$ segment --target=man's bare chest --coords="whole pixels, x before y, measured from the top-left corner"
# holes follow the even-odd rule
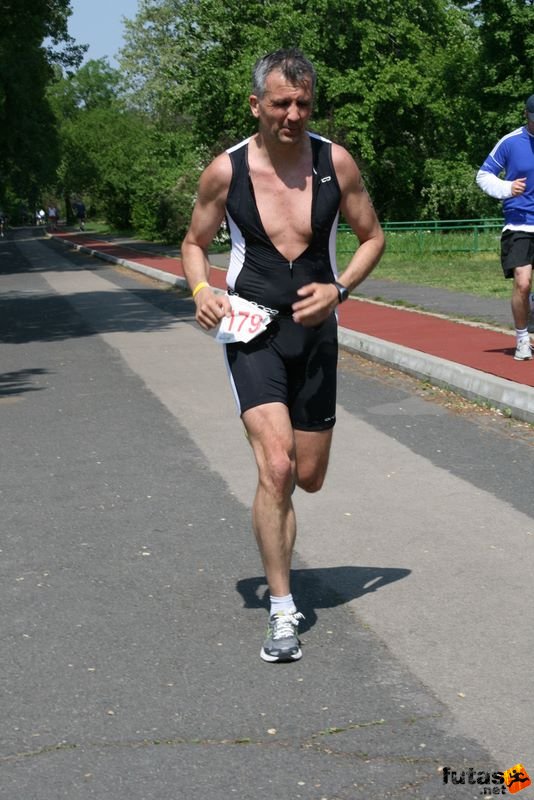
[[[307,241],[311,236],[312,182],[312,174],[306,174],[303,170],[283,176],[265,171],[251,172],[251,178],[257,210],[264,229],[276,245],[276,240],[281,236],[288,238],[295,238],[300,241]]]

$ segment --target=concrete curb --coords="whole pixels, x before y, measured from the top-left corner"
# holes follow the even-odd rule
[[[339,328],[339,341],[341,346],[362,356],[397,369],[420,379],[429,381],[436,385],[457,391],[469,399],[489,404],[522,421],[534,423],[534,388],[523,386],[499,377],[425,353],[344,328]]]
[[[168,284],[182,288],[187,288],[187,283],[185,279],[179,276],[175,276],[169,273],[126,259],[117,257],[64,239],[54,238],[59,241],[78,251],[111,263],[118,264]]]
[[[502,378],[412,349],[345,328],[339,327],[339,343],[344,348],[376,362],[393,367],[422,380],[429,381],[436,385],[456,391],[471,400],[488,404],[501,410],[512,417],[528,423],[534,423],[534,388],[520,385]],[[106,261],[124,266],[154,279],[185,289],[189,286],[184,278],[126,259],[113,256],[79,244],[59,239],[74,249]]]

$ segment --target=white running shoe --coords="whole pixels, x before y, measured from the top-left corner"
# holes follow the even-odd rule
[[[521,361],[528,360],[532,359],[532,349],[529,338],[525,338],[518,341],[514,357],[515,360]]]
[[[300,660],[302,654],[297,634],[299,621],[305,618],[301,612],[288,613],[281,611],[272,615],[269,620],[267,635],[260,653],[261,658],[268,662],[283,662]]]

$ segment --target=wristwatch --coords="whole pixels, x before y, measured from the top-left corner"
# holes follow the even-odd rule
[[[339,298],[339,303],[344,302],[349,296],[349,290],[344,285],[337,281],[334,281],[335,285],[337,289]]]

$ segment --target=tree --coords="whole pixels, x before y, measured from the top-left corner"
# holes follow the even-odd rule
[[[82,196],[93,211],[99,213],[112,225],[125,229],[133,225],[140,235],[175,240],[183,235],[188,222],[201,163],[187,130],[166,130],[145,112],[127,106],[121,87],[120,73],[110,67],[104,58],[86,64],[73,74],[58,74],[56,82],[50,87],[49,98],[57,117],[61,148],[61,159],[55,186],[64,196],[68,216],[72,200]]]
[[[106,57],[100,59],[88,61],[75,72],[65,72],[57,68],[54,82],[49,86],[48,97],[53,105],[56,115],[60,118],[72,117],[80,111],[103,107],[109,107],[119,102],[121,95],[120,91],[121,77],[120,72],[110,66]]]
[[[469,4],[470,12],[475,20],[480,41],[480,55],[478,73],[481,112],[485,127],[479,136],[478,158],[483,158],[499,136],[522,124],[525,99],[534,92],[534,0],[478,0]]]
[[[139,122],[137,114],[127,114],[119,92],[120,74],[110,66],[106,59],[91,60],[75,72],[65,74],[59,69],[55,82],[49,88],[48,97],[56,116],[60,140],[61,157],[55,177],[55,190],[63,195],[66,208],[68,223],[72,218],[71,205],[73,198],[83,195],[91,197],[92,204],[100,203],[116,224],[126,227],[129,223],[130,211],[129,200],[122,195],[131,193],[128,176],[131,171],[131,159],[139,140]]]
[[[345,144],[359,161],[380,213],[385,217],[416,216],[423,208],[424,160],[466,151],[467,126],[472,124],[468,88],[473,85],[478,47],[476,28],[468,12],[452,6],[447,0],[351,0],[315,0],[313,6],[303,0],[295,0],[282,4],[269,0],[242,3],[238,0],[143,0],[138,17],[129,23],[121,64],[127,71],[133,101],[175,123],[186,120],[197,143],[212,152],[249,134],[254,128],[247,105],[251,69],[258,56],[275,48],[299,45],[316,65],[319,79],[313,126],[319,131]]]
[[[67,31],[67,19],[70,12],[70,0],[2,0],[0,35],[0,183],[5,194],[25,198],[31,205],[35,203],[40,187],[52,180],[59,157],[59,151],[55,120],[46,96],[46,87],[54,77],[53,64],[59,63],[71,68],[81,61],[84,46],[75,46]],[[48,38],[50,46],[43,44]]]
[[[247,104],[251,69],[257,57],[270,50],[298,45],[315,63],[319,77],[313,128],[345,145],[357,160],[382,219],[417,218],[433,215],[469,217],[483,212],[484,204],[473,187],[474,174],[495,135],[518,124],[525,97],[532,92],[533,0],[314,0],[313,5],[303,0],[251,0],[245,4],[240,0],[140,0],[138,16],[128,23],[121,63],[127,83],[130,105],[146,114],[162,133],[181,135],[181,146],[190,146],[207,158],[255,130]]]

